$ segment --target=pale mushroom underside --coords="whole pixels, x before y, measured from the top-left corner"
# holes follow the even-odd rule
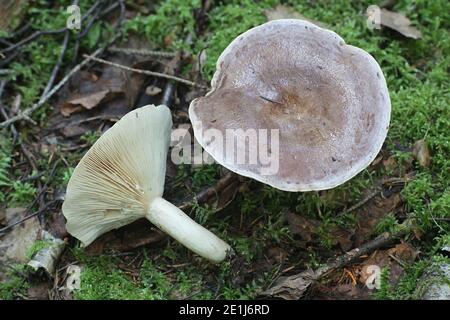
[[[69,233],[87,245],[104,233],[128,224],[140,218],[145,217],[150,200],[163,195],[166,166],[166,161],[172,123],[170,111],[166,106],[156,106],[150,105],[132,111],[124,116],[121,120],[103,134],[85,155],[75,169],[67,187],[66,196],[62,209],[67,221],[66,227]]]

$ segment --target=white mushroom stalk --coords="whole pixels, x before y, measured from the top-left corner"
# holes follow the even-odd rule
[[[171,203],[162,198],[164,187],[167,154],[169,146],[172,123],[170,111],[165,105],[156,106],[150,105],[131,111],[111,128],[105,132],[85,155],[75,169],[67,187],[66,198],[63,205],[63,213],[67,220],[67,231],[87,246],[103,233],[123,226],[144,217],[160,229],[197,254],[217,264],[226,258],[230,246],[193,220]]]

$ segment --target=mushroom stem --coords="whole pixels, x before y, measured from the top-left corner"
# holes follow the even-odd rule
[[[222,240],[187,216],[185,213],[171,203],[160,197],[157,197],[151,202],[147,213],[146,218],[160,229],[178,241],[189,249],[201,256],[215,263],[218,263],[224,260],[229,250],[231,250],[230,246]]]

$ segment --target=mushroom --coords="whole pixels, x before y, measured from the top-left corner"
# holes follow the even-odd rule
[[[66,197],[62,209],[67,221],[66,227],[68,232],[87,246],[103,233],[123,226],[144,217],[160,229],[174,238],[192,251],[209,260],[218,263],[226,257],[230,247],[215,235],[195,222],[173,204],[162,198],[164,187],[167,154],[169,146],[172,121],[169,108],[163,105],[157,106],[149,105],[130,112],[103,134],[81,160],[75,169],[67,187]]]
[[[218,162],[233,171],[286,191],[306,191],[330,189],[352,178],[372,162],[381,148],[387,134],[390,117],[390,99],[385,79],[379,65],[372,56],[363,50],[345,43],[339,35],[306,21],[291,19],[274,20],[249,30],[237,37],[224,51],[218,60],[212,83],[212,90],[204,96],[191,101],[189,113],[196,138],[205,150]],[[245,148],[239,146],[236,141],[250,141],[252,129],[259,133],[272,132],[278,140],[266,138],[263,142],[254,143],[248,142]],[[276,172],[268,172],[264,151],[269,155],[277,151],[278,166]],[[223,142],[217,134],[211,139],[212,129],[225,137]],[[247,161],[235,161],[236,154]],[[248,160],[257,155],[258,159],[252,162]]]

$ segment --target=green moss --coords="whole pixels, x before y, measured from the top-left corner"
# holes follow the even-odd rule
[[[155,13],[146,16],[140,15],[131,20],[126,22],[124,27],[126,32],[134,32],[147,38],[154,46],[190,50],[186,39],[189,35],[194,38],[190,41],[195,41],[194,25],[195,27],[194,9],[201,8],[200,0],[167,0],[158,4]]]
[[[45,248],[51,245],[51,243],[47,241],[42,240],[38,240],[33,243],[33,245],[27,250],[26,255],[27,259],[31,259],[36,253]]]
[[[26,278],[24,273],[26,269],[26,265],[15,264],[17,265],[11,265],[4,275],[5,279],[0,282],[0,300],[11,300],[24,297],[29,286]]]
[[[29,204],[35,197],[37,193],[37,189],[30,183],[28,182],[14,181],[12,184],[12,192],[8,196],[8,201],[10,206],[21,206]]]
[[[251,0],[246,0],[242,1],[226,1],[220,2],[220,5],[214,6],[209,15],[208,33],[206,37],[195,46],[196,52],[200,52],[202,49],[206,49],[206,61],[203,67],[203,74],[206,79],[211,79],[214,72],[217,59],[230,42],[235,39],[238,35],[257,25],[264,23],[267,20],[264,14],[264,10],[275,6],[277,1],[269,0],[260,1],[256,2]]]
[[[399,224],[396,218],[392,213],[389,213],[381,219],[376,225],[374,230],[376,234],[380,234],[384,232],[394,233],[399,230],[400,225]]]
[[[441,239],[429,240],[438,235],[449,235],[450,225],[438,218],[450,218],[450,146],[448,130],[450,126],[450,96],[448,71],[450,67],[450,5],[448,1],[397,0],[393,10],[405,13],[422,32],[423,38],[418,40],[406,39],[389,30],[369,30],[363,12],[373,1],[306,1],[288,0],[283,2],[305,16],[325,23],[344,38],[347,43],[360,47],[372,54],[380,64],[386,77],[392,102],[392,118],[384,152],[395,157],[400,170],[385,171],[370,167],[343,185],[323,192],[294,193],[283,192],[254,181],[248,182],[248,190],[239,193],[232,205],[219,215],[213,214],[210,207],[195,205],[192,214],[197,221],[204,223],[229,242],[244,259],[246,266],[258,263],[265,248],[272,245],[292,245],[284,220],[284,212],[293,212],[323,222],[317,231],[322,245],[332,247],[332,229],[336,227],[354,228],[357,220],[354,213],[345,213],[345,209],[361,200],[365,191],[373,189],[381,177],[403,175],[412,156],[409,150],[416,140],[424,138],[429,145],[432,159],[430,168],[424,168],[413,162],[416,175],[405,187],[401,194],[405,205],[404,212],[415,219],[416,226],[428,233],[420,248],[427,260],[437,256],[431,247]],[[146,258],[133,279],[117,267],[121,260],[112,257],[88,258],[78,255],[77,260],[85,266],[82,276],[82,288],[75,294],[78,299],[160,299],[192,296],[196,299],[218,298],[253,298],[271,275],[264,272],[247,276],[240,286],[233,285],[233,273],[227,263],[216,269],[199,259],[175,241],[169,241],[166,247],[160,250],[161,259],[152,262]],[[274,7],[279,3],[273,0],[215,1],[207,17],[204,34],[196,35],[194,11],[200,7],[200,0],[160,0],[154,6],[154,11],[145,16],[141,15],[125,23],[125,31],[144,36],[153,48],[160,50],[187,50],[195,56],[206,49],[206,60],[202,72],[205,80],[211,80],[217,59],[227,45],[241,33],[266,21],[264,10]],[[24,48],[20,58],[9,66],[15,71],[11,78],[14,92],[23,95],[23,108],[38,100],[61,46],[61,36],[45,36]],[[11,148],[4,148],[2,143],[3,131],[0,137],[0,202],[28,204],[35,194],[34,185],[15,182],[20,172],[11,172]],[[192,194],[213,183],[219,179],[219,165],[196,168],[181,164],[171,190],[175,199],[182,192]],[[36,29],[55,29],[65,23],[65,10],[60,10],[71,1],[50,7],[43,1],[39,1],[27,15]],[[407,268],[404,277],[394,289],[386,284],[378,294],[380,298],[412,298],[414,285],[425,266],[424,259]],[[104,22],[95,25],[81,44],[83,50],[89,50],[106,39],[111,33],[110,26]],[[56,178],[58,185],[65,186],[83,151],[64,154],[70,169],[58,170]],[[398,227],[397,217],[389,213],[377,226],[375,232],[392,231]],[[322,263],[322,257],[311,248],[306,250],[309,258],[304,264],[316,267]],[[173,269],[171,274],[163,274],[167,264],[181,265],[187,261],[192,265]],[[34,119],[44,121],[49,105],[32,115]],[[39,170],[47,170],[47,155],[38,160]],[[93,144],[98,136],[91,134],[84,136],[85,143]],[[71,61],[73,49],[71,40],[66,61]],[[92,1],[81,2],[83,12],[91,5]],[[183,68],[184,74],[189,74],[189,64]],[[386,269],[383,274],[386,281],[388,273]],[[189,34],[192,41],[185,42]]]
[[[75,291],[74,295],[76,299],[85,300],[120,300],[118,299],[132,300],[153,299],[155,296],[150,289],[141,284],[136,284],[121,270],[116,267],[117,260],[111,257],[105,256],[101,256],[97,258],[92,258],[82,257],[81,260],[78,252],[78,257],[84,264],[81,275],[81,285],[80,289]]]
[[[200,167],[192,169],[192,187],[197,191],[204,187],[209,185],[217,180],[220,176],[220,166],[216,163],[209,165],[203,165]]]
[[[86,143],[90,146],[91,146],[100,138],[101,134],[100,132],[96,131],[91,131],[84,133],[80,138],[80,140]]]

